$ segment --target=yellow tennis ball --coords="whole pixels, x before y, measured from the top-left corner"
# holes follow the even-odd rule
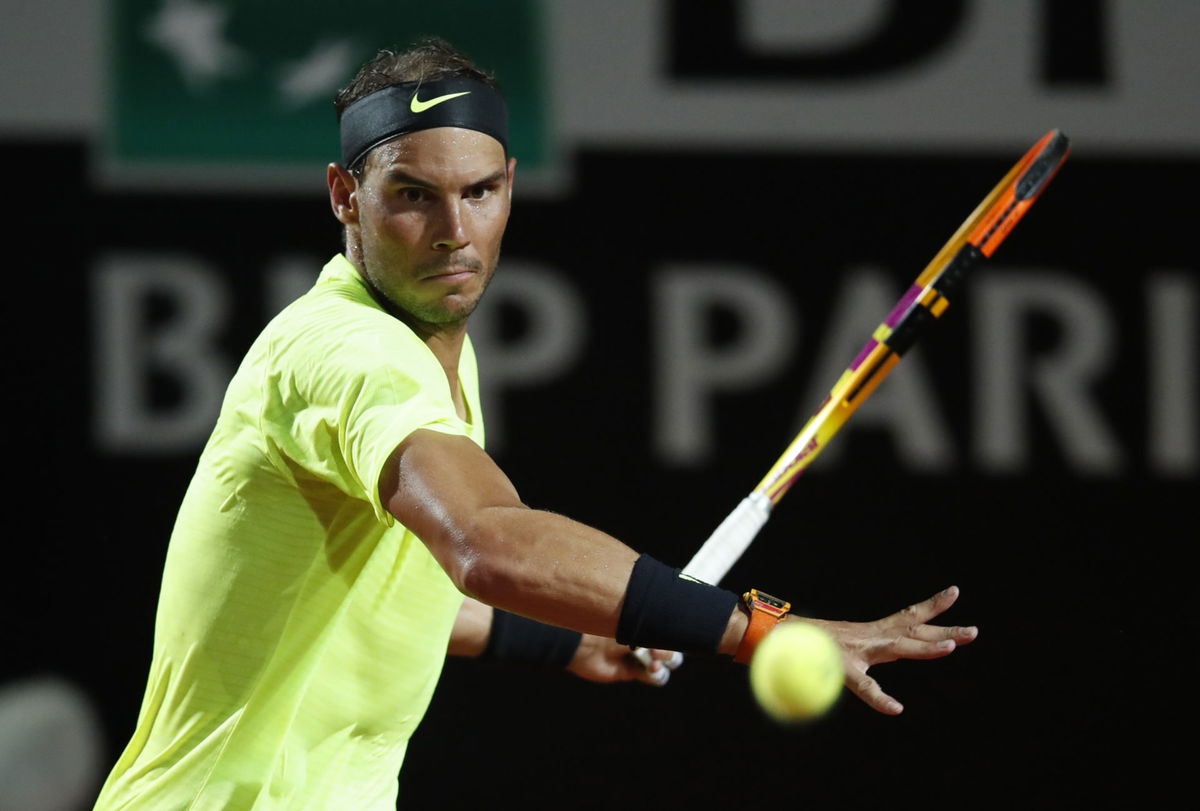
[[[786,622],[775,628],[761,641],[752,658],[750,666],[750,679],[752,690],[759,704],[769,716],[780,722],[798,721],[819,716],[828,710],[839,696],[844,678],[840,649],[832,637],[818,626],[804,622]]]

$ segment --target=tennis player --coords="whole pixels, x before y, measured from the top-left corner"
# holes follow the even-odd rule
[[[628,656],[630,644],[654,649],[656,671],[677,651],[748,659],[759,639],[787,614],[783,604],[752,591],[747,598],[688,578],[602,532],[558,515],[528,508],[485,450],[476,365],[466,325],[495,271],[510,208],[516,160],[507,153],[507,109],[494,81],[443,41],[427,41],[403,53],[381,52],[337,96],[343,159],[326,170],[331,210],[344,227],[345,251],[327,262],[314,287],[271,322],[252,346],[228,388],[222,411],[179,511],[165,564],[148,685],[134,735],[101,791],[99,809],[393,809],[405,748],[431,697],[447,652],[566,669],[596,682],[648,678]],[[958,591],[951,589],[875,624],[823,622],[843,646],[850,689],[882,713],[901,711],[865,671],[881,661],[941,656],[975,637],[975,630],[926,624],[954,602]]]

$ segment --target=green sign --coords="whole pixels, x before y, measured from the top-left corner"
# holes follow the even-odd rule
[[[536,0],[443,0],[416,2],[393,0],[344,0],[337,2],[250,0],[111,0],[110,95],[107,147],[110,162],[122,167],[205,169],[312,169],[339,158],[338,135],[332,97],[380,48],[403,48],[424,35],[442,36],[499,79],[510,106],[510,150],[525,168],[536,170],[549,162],[548,103],[542,61],[544,46],[541,3]]]

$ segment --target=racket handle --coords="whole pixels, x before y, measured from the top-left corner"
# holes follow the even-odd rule
[[[755,490],[740,502],[736,508],[726,517],[682,571],[683,575],[706,583],[717,584],[737,561],[765,524],[770,515],[771,503],[768,497]],[[669,678],[671,670],[679,664],[673,661],[670,666],[648,675],[648,679],[659,685],[665,684]],[[636,648],[631,653],[647,670],[652,662],[649,651],[644,648]]]
[[[744,498],[732,512],[726,517],[682,571],[684,575],[715,585],[719,583],[741,556],[768,520],[772,505],[770,499],[760,492],[754,491]]]

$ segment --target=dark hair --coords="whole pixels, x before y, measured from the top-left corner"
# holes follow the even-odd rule
[[[407,82],[420,81],[434,81],[452,78],[471,78],[494,88],[498,86],[493,76],[478,67],[463,53],[439,37],[425,37],[404,51],[380,50],[375,57],[365,64],[348,84],[337,92],[334,102],[339,121],[344,110],[356,101],[382,89]]]

